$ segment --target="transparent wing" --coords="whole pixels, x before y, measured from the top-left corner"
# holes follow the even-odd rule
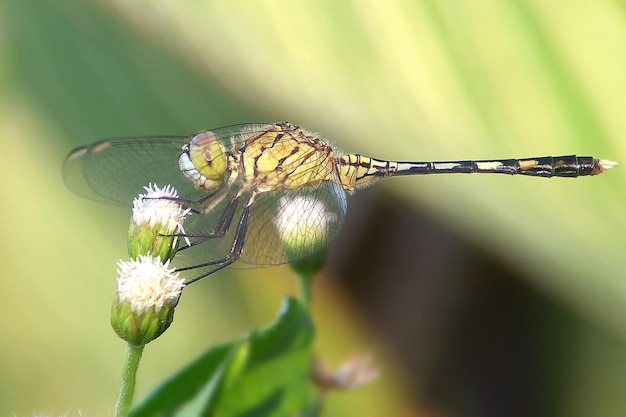
[[[244,250],[235,267],[251,267],[281,264],[306,256],[324,247],[335,237],[346,214],[346,195],[337,178],[322,182],[308,181],[319,177],[329,155],[307,155],[306,166],[298,158],[280,168],[294,173],[290,178],[303,186],[258,193],[254,200],[246,233]],[[64,166],[64,179],[69,189],[75,193],[95,200],[117,204],[130,205],[137,195],[144,192],[143,186],[154,183],[162,187],[170,183],[178,192],[181,198],[190,201],[201,201],[209,196],[206,192],[197,190],[180,172],[178,162],[182,146],[192,140],[193,136],[126,138],[104,140],[88,146],[75,149],[67,157]],[[206,214],[192,214],[185,223],[185,231],[194,240],[198,239],[203,242],[178,254],[177,259],[186,265],[222,259],[228,255],[235,237],[244,206],[251,197],[251,189],[243,190],[240,179],[225,186],[231,187],[218,193],[225,196]],[[245,148],[272,125],[246,124],[210,130],[224,143],[226,149]],[[236,195],[240,196],[230,224],[224,236],[204,240],[202,236],[211,236],[229,204]],[[276,146],[294,138],[277,135],[272,142],[272,147],[263,151],[278,160],[288,152],[289,146]],[[204,204],[212,204],[211,197]]]
[[[116,204],[129,205],[137,195],[144,192],[143,187],[152,182],[162,187],[169,184],[176,188],[180,196],[187,199],[196,200],[202,197],[202,193],[195,190],[192,184],[183,176],[178,167],[178,159],[183,145],[192,139],[192,136],[154,137],[140,137],[109,139],[100,141],[88,146],[79,147],[70,152],[64,163],[63,172],[64,180],[68,188],[76,194],[99,201]],[[246,124],[229,126],[212,130],[224,143],[227,148],[243,145],[245,141],[268,126],[260,124]]]
[[[316,187],[305,187],[293,192],[285,192],[266,198],[260,198],[254,205],[246,238],[245,248],[240,263],[247,266],[275,265],[296,260],[325,248],[336,236],[345,217],[346,209],[346,198],[344,190],[335,182],[321,184]]]
[[[79,195],[99,201],[117,204],[130,205],[137,195],[144,192],[143,187],[152,182],[162,187],[169,184],[175,187],[181,195],[193,193],[193,185],[186,180],[178,168],[178,157],[182,145],[188,141],[189,137],[153,137],[149,138],[127,138],[104,140],[91,145],[74,149],[67,157],[64,163],[63,174],[66,185],[71,191]]]

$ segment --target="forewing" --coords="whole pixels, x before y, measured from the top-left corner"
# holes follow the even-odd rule
[[[117,204],[130,205],[137,195],[144,192],[143,187],[153,182],[161,187],[170,184],[183,196],[194,194],[194,187],[182,174],[178,168],[178,159],[182,145],[188,141],[189,137],[151,137],[149,138],[125,138],[104,140],[91,145],[74,149],[65,160],[63,171],[65,183],[70,190],[79,195],[99,201]]]
[[[183,145],[191,140],[194,135],[188,136],[120,138],[103,140],[90,145],[74,149],[66,158],[63,169],[64,180],[68,188],[76,194],[98,201],[129,206],[137,195],[144,192],[143,187],[153,182],[162,187],[169,184],[176,188],[181,198],[197,201],[207,194],[196,190],[192,183],[183,176],[178,167],[178,159]],[[224,143],[227,150],[241,146],[247,139],[268,125],[245,124],[224,127],[210,130]]]

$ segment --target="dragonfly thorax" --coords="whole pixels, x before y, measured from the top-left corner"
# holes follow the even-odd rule
[[[224,145],[214,133],[209,131],[205,131],[197,134],[191,141],[182,147],[182,152],[179,158],[179,168],[186,178],[191,181],[197,189],[209,191],[216,189],[223,184],[227,177],[228,171],[228,156]]]

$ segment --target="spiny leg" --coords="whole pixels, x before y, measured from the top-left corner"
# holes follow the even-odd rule
[[[190,244],[180,248],[179,251],[187,249],[211,239],[219,238],[223,238],[226,234],[232,223],[239,201],[239,197],[235,196],[228,204],[223,211],[214,228],[209,234],[189,234],[183,233],[179,235],[179,237],[190,238],[198,238]]]
[[[179,204],[186,209],[188,209],[194,214],[203,215],[210,211],[222,201],[226,195],[228,190],[227,187],[223,187],[218,191],[198,200],[194,200],[177,197],[161,197],[149,198],[152,199],[156,199],[173,201]],[[144,197],[145,199],[149,197]]]
[[[212,231],[207,234],[197,235],[187,234],[181,228],[181,232],[169,235],[165,235],[161,234],[161,236],[167,236],[181,238],[187,242],[187,245],[179,248],[178,251],[184,250],[210,239],[224,237],[232,221],[237,205],[239,193],[238,192],[225,208]],[[168,197],[148,198],[151,199],[158,199],[172,201],[179,204],[186,209],[190,210],[190,212],[196,215],[204,215],[218,205],[224,198],[227,195],[228,187],[223,187],[216,192],[198,200],[194,200],[177,197]],[[196,241],[190,242],[189,238],[201,238]]]
[[[195,234],[188,234],[183,232],[172,235],[186,240],[187,245],[179,248],[178,251],[188,249],[209,239],[217,238],[221,238],[225,236],[230,226],[239,201],[240,191],[231,198],[228,204],[224,209],[212,231],[201,235]],[[184,207],[190,209],[193,214],[200,215],[204,215],[216,207],[225,197],[228,193],[230,187],[223,187],[215,193],[209,195],[198,200],[194,200],[179,198],[173,198],[165,197],[164,199],[175,201]],[[190,243],[189,238],[199,238],[195,241]]]
[[[228,254],[224,258],[217,260],[181,268],[177,268],[176,272],[196,269],[208,267],[212,267],[212,268],[198,276],[184,283],[188,285],[216,272],[236,262],[241,256],[244,249],[245,241],[251,209],[255,194],[253,193],[243,210],[235,231],[235,235]]]

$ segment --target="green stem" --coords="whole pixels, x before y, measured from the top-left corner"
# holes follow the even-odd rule
[[[312,280],[314,275],[313,273],[306,273],[300,272],[299,274],[298,272],[299,289],[302,302],[303,305],[307,311],[310,311],[311,293]]]
[[[128,416],[134,395],[137,370],[142,356],[143,350],[145,345],[134,345],[128,344],[127,347],[125,360],[122,372],[122,381],[114,415],[116,417],[124,417]]]
[[[295,261],[290,264],[291,268],[295,271],[298,277],[300,294],[302,305],[310,312],[311,293],[312,281],[317,272],[321,269],[325,261],[326,251],[322,250],[307,257]]]

